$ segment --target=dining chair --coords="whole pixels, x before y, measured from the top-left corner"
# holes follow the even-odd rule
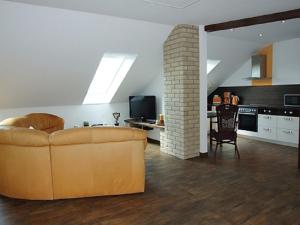
[[[224,144],[231,144],[235,146],[235,154],[237,154],[239,160],[240,156],[237,144],[237,130],[238,120],[237,122],[238,114],[238,106],[234,105],[227,104],[223,104],[216,107],[217,117],[217,130],[212,130],[212,140],[216,142],[216,146],[214,155],[216,159],[216,156],[219,144],[221,146]]]

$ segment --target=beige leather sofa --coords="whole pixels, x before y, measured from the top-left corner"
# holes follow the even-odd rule
[[[142,130],[130,128],[101,127],[87,128],[77,128],[57,131],[50,134],[43,131],[32,129],[3,126],[0,130],[0,194],[10,197],[23,199],[40,200],[46,200],[83,197],[126,194],[133,193],[144,192],[145,178],[144,152],[147,138],[146,133]]]

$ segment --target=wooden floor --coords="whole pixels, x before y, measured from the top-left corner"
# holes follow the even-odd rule
[[[228,225],[233,224],[256,225],[293,225],[300,224],[300,173],[297,169],[297,149],[239,138],[239,144],[241,156],[240,162],[235,158],[232,146],[224,146],[222,152],[218,152],[217,161],[214,161],[212,155],[207,159],[197,159],[183,161],[159,152],[159,146],[149,144],[146,154],[147,173],[145,193],[132,195],[53,201],[26,201],[16,200],[0,197],[0,224],[11,225],[97,225],[156,225],[160,224],[169,225],[195,224],[200,225]]]

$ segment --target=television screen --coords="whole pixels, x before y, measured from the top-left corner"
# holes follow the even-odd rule
[[[156,101],[155,96],[130,96],[129,99],[130,117],[134,119],[151,120],[156,120]]]

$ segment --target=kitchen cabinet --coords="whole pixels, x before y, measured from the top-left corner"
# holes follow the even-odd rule
[[[299,117],[295,117],[283,116],[272,115],[258,114],[258,137],[261,138],[276,142],[282,142],[282,144],[285,144],[294,146],[298,144],[299,130]]]
[[[278,116],[278,122],[277,120],[278,125],[276,125],[280,128],[283,128],[297,130],[299,129],[299,117],[280,116]]]
[[[277,116],[273,115],[269,115],[259,114],[258,117],[258,123],[261,125],[267,126],[276,127],[277,121]]]
[[[266,139],[276,139],[277,131],[277,116],[271,115],[258,114],[258,137]]]
[[[268,139],[272,139],[270,140],[274,139],[274,140],[276,139],[277,129],[275,127],[259,126],[258,129],[258,137]]]
[[[277,136],[278,140],[284,142],[289,143],[296,144],[298,143],[299,131],[300,130],[285,129],[279,128],[277,131]]]
[[[277,125],[278,129],[277,130],[277,137],[279,141],[296,144],[298,143],[299,131],[299,117],[298,117],[278,116]]]

